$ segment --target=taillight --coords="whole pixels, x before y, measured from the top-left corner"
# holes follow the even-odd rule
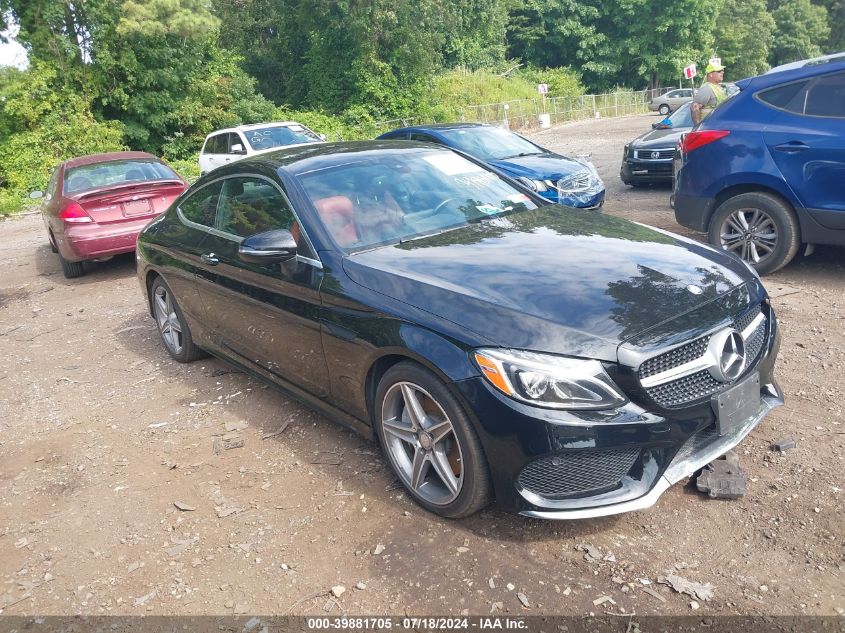
[[[79,204],[75,202],[71,202],[58,214],[58,218],[67,223],[89,223],[94,221],[92,219]]]
[[[688,153],[698,148],[718,140],[726,136],[731,132],[722,130],[705,130],[703,131],[695,131],[686,133],[682,138],[680,144],[680,148],[684,153]]]

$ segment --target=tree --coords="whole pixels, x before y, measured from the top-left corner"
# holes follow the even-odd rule
[[[713,49],[713,37],[716,15],[721,4],[720,0],[623,0],[611,3],[592,0],[602,13],[596,25],[598,32],[604,35],[593,56],[583,64],[584,80],[595,87],[607,89],[615,85],[642,85],[646,83],[655,88],[665,82],[675,82],[681,75],[682,68],[690,62],[709,57]]]
[[[776,26],[770,60],[772,66],[821,55],[831,34],[827,19],[827,10],[823,7],[812,4],[810,0],[787,0],[775,7],[773,14]]]
[[[715,37],[715,49],[730,73],[730,78],[735,79],[757,75],[768,69],[768,61],[776,23],[768,10],[765,0],[726,0],[716,20]]]
[[[816,4],[823,6],[828,10],[828,21],[830,29],[830,35],[827,45],[826,52],[832,53],[845,51],[845,3],[840,0],[817,0]]]
[[[508,22],[508,6],[506,0],[467,0],[463,2],[447,2],[439,4],[444,18],[438,22],[438,28],[442,31],[443,43],[443,63],[447,68],[460,67],[471,70],[493,67],[504,63],[506,54],[506,33]]]

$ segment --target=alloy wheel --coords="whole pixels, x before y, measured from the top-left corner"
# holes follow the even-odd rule
[[[170,352],[177,355],[181,353],[184,343],[182,325],[176,312],[175,305],[170,291],[162,285],[158,285],[155,289],[154,296],[154,308],[156,321],[165,344]]]
[[[460,446],[452,423],[442,406],[426,391],[418,385],[405,381],[393,384],[385,395],[383,401],[381,419],[386,451],[405,484],[419,496],[434,505],[446,505],[455,500],[460,493],[464,482],[463,459]]]
[[[747,262],[757,264],[764,262],[771,256],[777,245],[778,233],[774,220],[761,209],[738,209],[728,216],[722,225],[720,232],[720,241],[723,249],[734,252]]]

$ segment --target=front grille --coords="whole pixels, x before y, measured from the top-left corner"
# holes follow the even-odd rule
[[[634,151],[634,158],[641,160],[671,160],[674,155],[674,148],[664,149],[651,150],[647,149]],[[651,154],[657,153],[656,157]]]
[[[720,390],[727,383],[721,383],[714,379],[706,369],[695,374],[667,383],[657,386],[647,390],[650,397],[661,406],[665,408],[673,408],[712,395]]]
[[[592,184],[592,178],[590,172],[586,171],[560,180],[556,183],[556,188],[562,193],[570,193],[584,191],[590,188]]]
[[[630,470],[639,455],[639,448],[627,448],[608,450],[586,450],[543,458],[530,463],[520,473],[518,483],[524,490],[546,498],[557,498],[594,493],[614,487]]]
[[[666,408],[676,408],[713,395],[736,383],[721,383],[711,376],[707,369],[680,378],[647,388],[646,393],[660,406]],[[697,359],[704,355],[711,337],[708,335],[642,362],[638,372],[640,379],[645,379]],[[747,364],[744,372],[737,380],[741,379],[756,366],[766,341],[767,321],[765,317],[745,339]],[[733,321],[732,327],[741,333],[760,315],[762,307],[758,305]]]
[[[640,368],[639,373],[641,378],[645,378],[679,366],[696,359],[702,356],[706,350],[711,336],[706,336],[643,362]]]

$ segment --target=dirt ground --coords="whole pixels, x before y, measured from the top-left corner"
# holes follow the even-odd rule
[[[79,280],[65,280],[37,216],[0,222],[0,562],[0,612],[7,614],[490,614],[692,614],[794,614],[835,615],[845,608],[843,478],[845,447],[845,285],[843,249],[825,248],[765,280],[780,319],[784,339],[776,371],[788,403],[768,416],[738,449],[749,480],[747,495],[736,501],[711,500],[683,485],[673,487],[648,511],[591,521],[541,522],[488,510],[463,521],[446,521],[423,511],[401,492],[375,446],[214,358],[183,366],[168,359],[144,304],[130,255],[95,265]],[[608,188],[606,212],[679,232],[668,204],[669,187],[633,190],[621,184],[618,174],[623,145],[656,119],[646,115],[577,123],[529,135],[545,146],[570,154],[590,152]],[[657,582],[668,573],[713,586],[712,598],[695,600]],[[771,450],[772,442],[793,437],[797,447],[782,454]],[[594,546],[597,561],[575,547]],[[243,447],[220,450],[228,440]]]

